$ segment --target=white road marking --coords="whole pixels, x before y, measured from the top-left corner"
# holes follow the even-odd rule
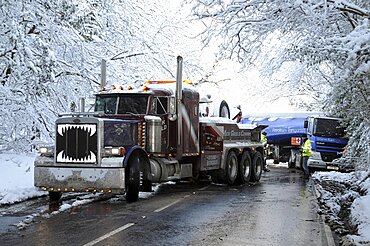
[[[82,246],[92,246],[112,236],[130,227],[134,225],[134,223],[129,223],[119,228],[104,235]]]
[[[178,199],[171,203],[161,208],[155,210],[153,211],[157,213],[160,212],[169,207],[179,202],[185,198],[189,197],[191,195],[187,195],[182,198]]]

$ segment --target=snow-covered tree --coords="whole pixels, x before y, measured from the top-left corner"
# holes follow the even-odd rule
[[[178,54],[186,54],[187,58],[195,57],[193,52],[196,48],[183,41],[187,34],[184,27],[183,18],[177,10],[166,8],[171,5],[169,0],[157,0],[153,1],[135,0],[124,1],[114,0],[83,0],[19,1],[0,1],[0,84],[0,150],[30,150],[35,143],[42,141],[50,141],[54,134],[54,122],[58,113],[69,111],[77,105],[80,97],[91,96],[100,88],[100,62],[103,57],[108,61],[108,84],[142,84],[146,79],[159,78],[174,78],[175,59]],[[187,66],[187,72],[191,73],[198,69],[196,66]],[[196,63],[196,58],[189,59]]]
[[[271,1],[249,0],[242,1],[236,0],[223,1],[215,0],[195,0],[193,13],[209,25],[203,35],[204,42],[210,42],[213,38],[223,39],[220,49],[220,58],[229,57],[238,61],[248,66],[252,64],[260,67],[265,75],[269,75],[269,86],[272,92],[278,88],[280,94],[283,87],[288,87],[288,95],[296,102],[300,102],[302,97],[311,99],[311,108],[325,111],[332,115],[343,117],[348,125],[348,135],[350,136],[349,155],[361,158],[359,163],[365,163],[369,167],[370,145],[370,122],[369,97],[370,99],[369,68],[370,3],[366,0],[291,0]],[[278,82],[276,75],[283,72],[285,78]]]

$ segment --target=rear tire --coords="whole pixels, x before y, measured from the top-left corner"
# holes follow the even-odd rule
[[[254,182],[259,182],[260,179],[262,174],[263,168],[263,158],[261,153],[260,152],[256,152],[253,157],[252,164],[251,181]]]
[[[252,169],[252,163],[250,155],[248,151],[244,152],[238,166],[239,166],[238,174],[237,179],[237,183],[242,184],[244,184],[250,181]]]
[[[295,163],[295,168],[299,170],[303,170],[303,159],[301,154],[297,154],[296,156]]]
[[[225,168],[226,172],[226,183],[230,185],[232,185],[235,183],[238,173],[238,160],[236,155],[235,152],[231,151],[230,151],[227,157],[226,162]]]
[[[295,168],[295,160],[293,158],[293,154],[290,154],[288,162],[288,168]]]
[[[140,159],[139,155],[135,154],[129,158],[128,164],[126,168],[126,199],[129,203],[137,201],[139,196],[140,178],[140,169],[139,167],[140,163]]]

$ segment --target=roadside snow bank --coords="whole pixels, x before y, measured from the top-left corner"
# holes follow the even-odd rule
[[[317,189],[320,194],[318,198],[321,207],[326,215],[327,221],[333,230],[342,236],[344,236],[341,244],[346,245],[352,244],[359,245],[370,244],[370,171],[359,171],[348,173],[330,172],[317,172],[312,175]]]
[[[0,154],[0,169],[1,167],[0,176],[0,205],[5,204],[10,204],[46,194],[45,192],[38,191],[33,185],[33,177],[34,173],[33,164],[35,158],[37,154],[36,153],[24,154],[8,153],[6,154]]]
[[[355,243],[361,245],[365,244],[370,245],[370,171],[368,172],[362,172],[362,176],[359,182],[360,191],[363,195],[354,201],[351,207],[351,219],[357,226],[358,231],[358,235],[353,235],[349,236]]]

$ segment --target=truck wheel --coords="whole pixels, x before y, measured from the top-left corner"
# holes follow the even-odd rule
[[[237,179],[237,183],[242,184],[244,184],[250,181],[251,176],[252,166],[251,158],[249,152],[247,152],[247,151],[243,153],[241,160],[239,164],[238,174]]]
[[[302,154],[298,154],[297,156],[296,154],[295,164],[295,168],[299,170],[303,170],[303,159],[301,155]]]
[[[279,164],[279,159],[274,159],[273,162],[273,164]]]
[[[140,183],[140,171],[139,167],[140,161],[139,155],[135,154],[134,155],[130,157],[128,164],[126,168],[126,198],[127,202],[135,202],[138,200]]]
[[[226,173],[226,183],[230,185],[232,185],[235,183],[238,173],[238,160],[236,155],[235,152],[231,151],[230,151],[227,158],[225,167]]]
[[[52,203],[59,203],[60,199],[62,195],[62,193],[61,192],[49,191],[49,202]]]
[[[253,157],[252,164],[251,181],[253,182],[257,182],[260,180],[263,168],[263,160],[262,156],[260,152],[256,152]]]
[[[289,157],[288,164],[288,168],[295,168],[295,160],[294,162],[293,157],[292,153]]]

